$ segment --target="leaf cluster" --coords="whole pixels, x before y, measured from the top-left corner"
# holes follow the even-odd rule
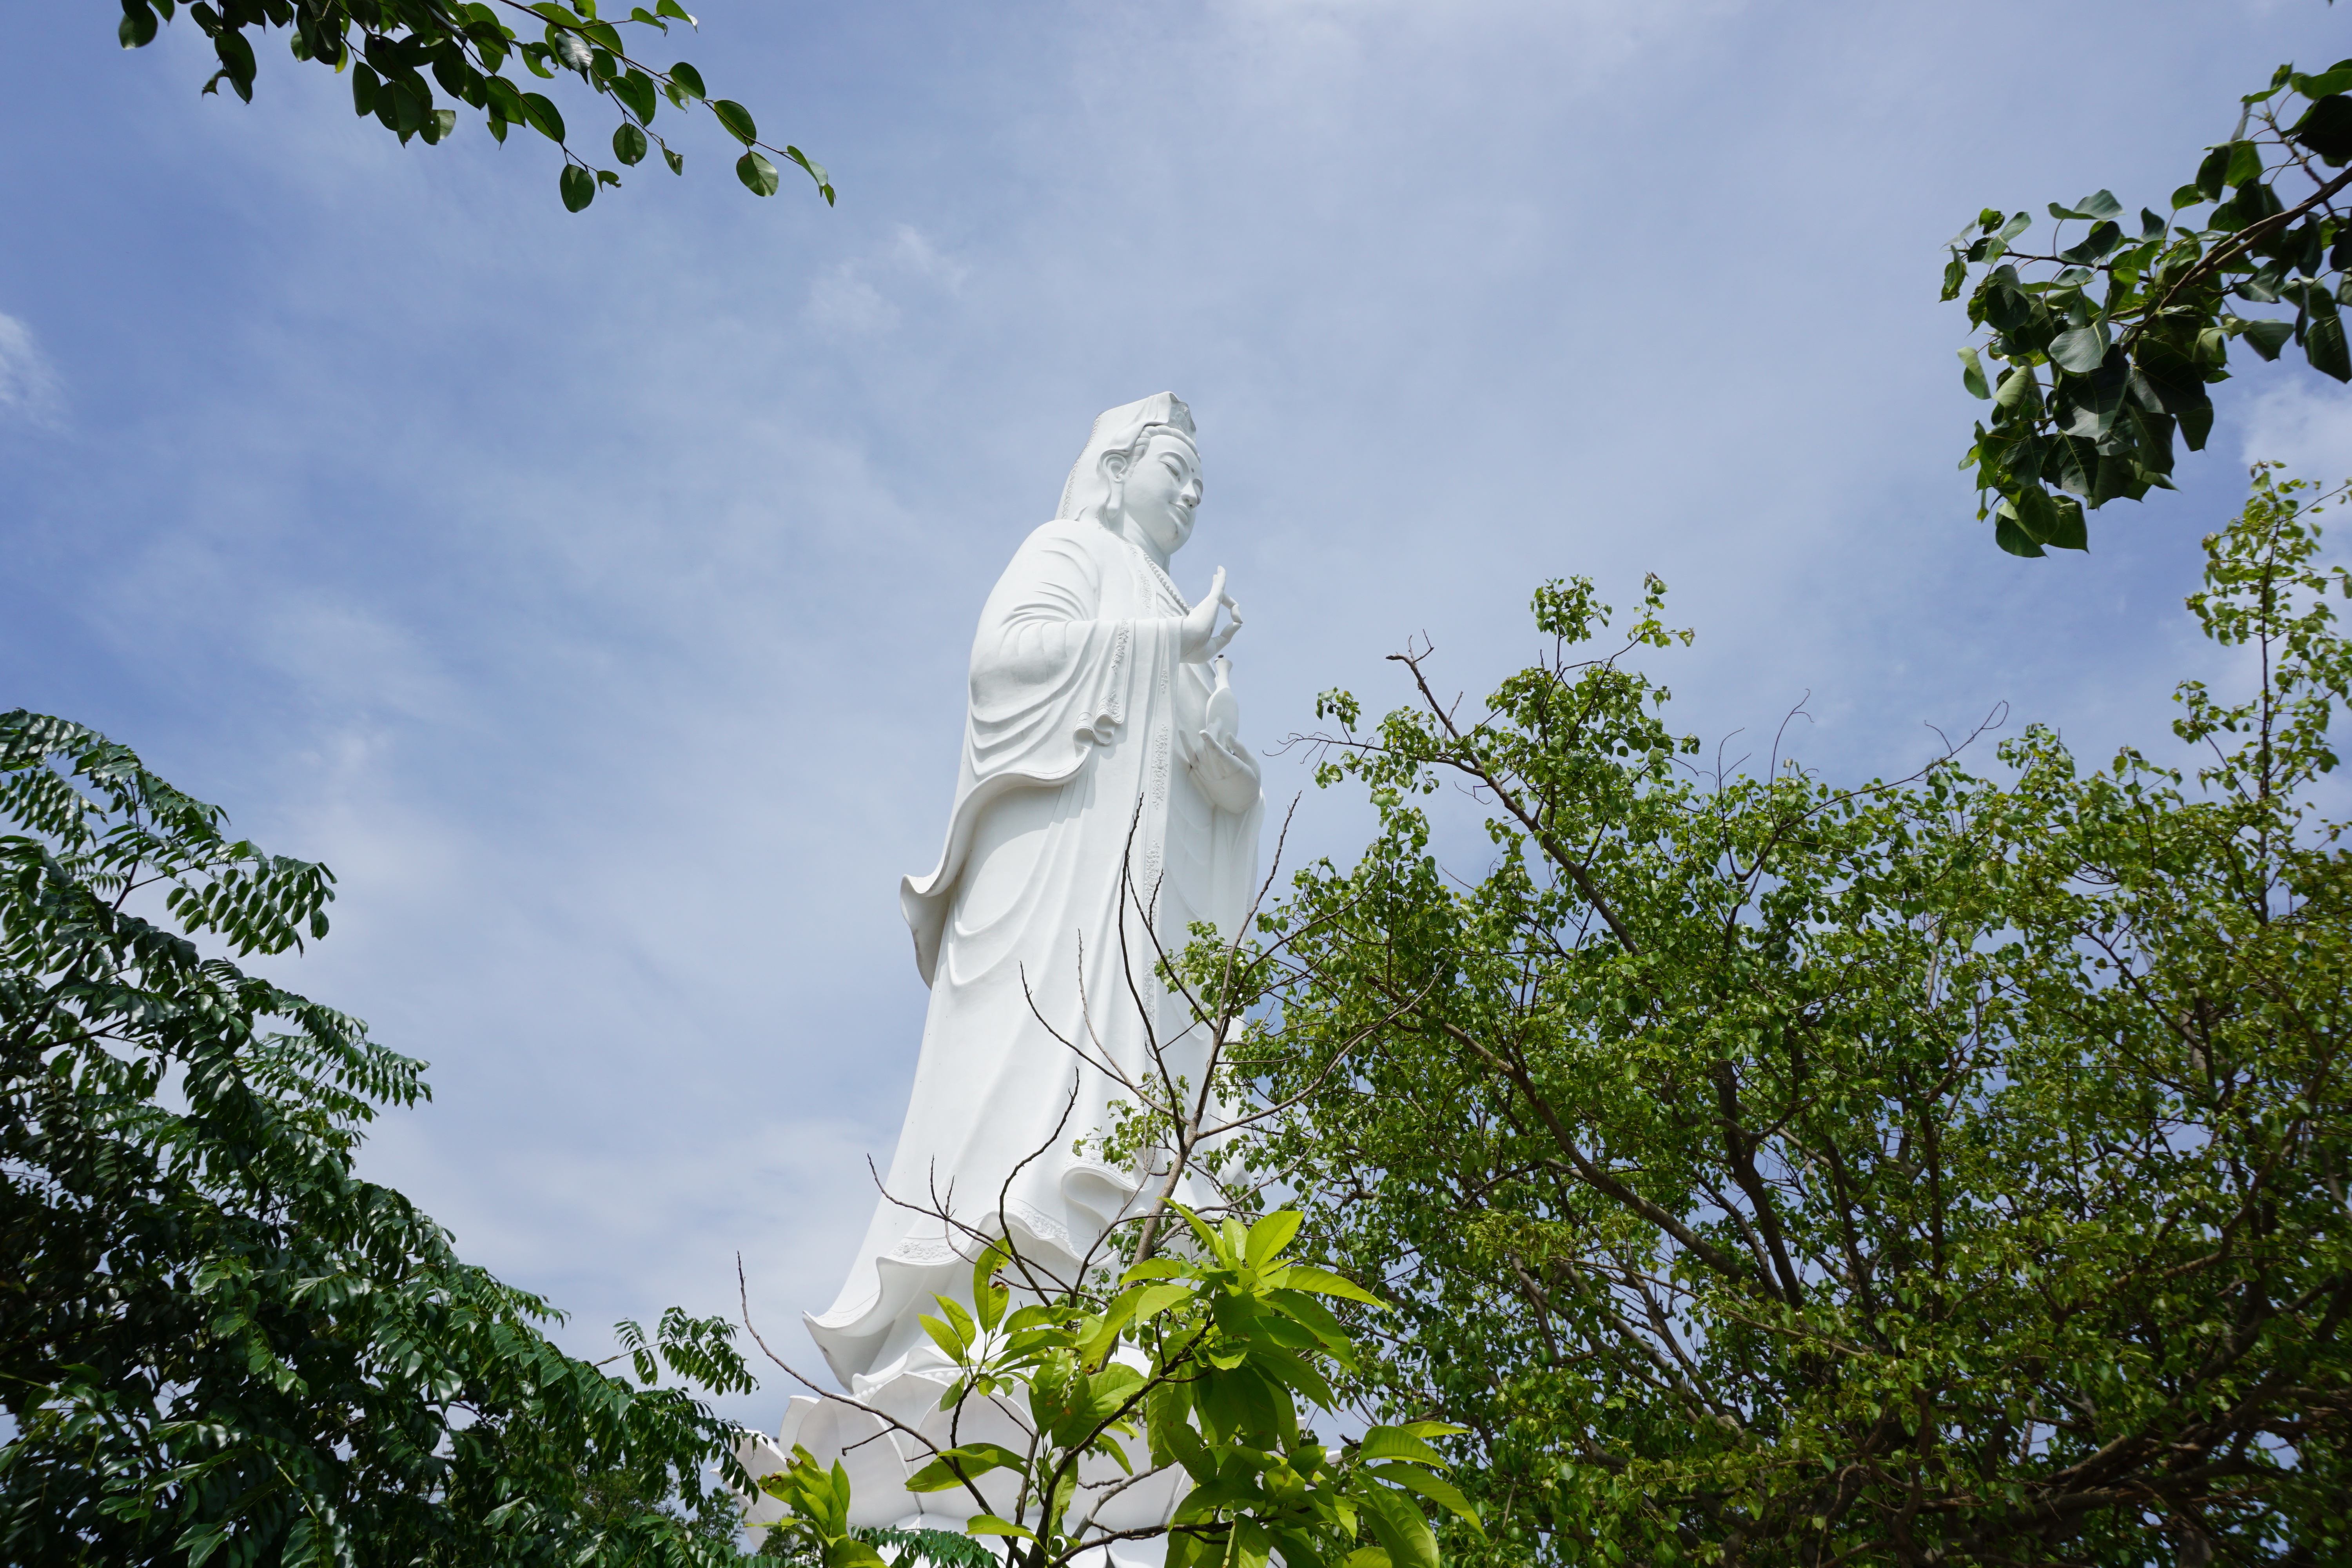
[[[1299,1568],[1437,1568],[1437,1541],[1421,1510],[1425,1500],[1478,1531],[1475,1510],[1440,1473],[1444,1462],[1426,1440],[1454,1429],[1423,1423],[1376,1427],[1335,1451],[1300,1422],[1299,1403],[1332,1407],[1331,1373],[1358,1367],[1354,1348],[1323,1298],[1376,1305],[1375,1299],[1348,1279],[1286,1256],[1303,1216],[1280,1209],[1245,1227],[1233,1217],[1215,1225],[1174,1204],[1189,1232],[1189,1256],[1157,1255],[1126,1268],[1106,1294],[1074,1289],[1014,1306],[1020,1259],[1002,1240],[984,1249],[974,1268],[971,1307],[946,1296],[922,1323],[955,1373],[938,1406],[951,1415],[948,1438],[906,1484],[917,1494],[962,1494],[971,1538],[1001,1540],[1016,1568],[1059,1568],[1115,1541],[1164,1533],[1171,1568],[1263,1568],[1275,1556]],[[828,1568],[876,1568],[878,1558],[847,1526],[849,1481],[838,1462],[827,1475],[800,1448],[789,1469],[762,1478],[761,1488],[791,1507],[786,1553]],[[1142,1531],[1099,1522],[1102,1507],[1127,1488],[1180,1472],[1182,1492],[1165,1525]],[[966,1425],[1005,1409],[1020,1411],[1018,1444],[964,1436]]]
[[[1942,298],[1966,300],[1970,325],[1984,336],[1959,351],[1967,391],[1991,405],[1959,467],[1976,469],[1980,521],[1991,517],[2000,547],[2021,556],[2087,547],[2085,510],[2172,487],[2176,438],[2191,452],[2203,449],[2214,418],[2209,385],[2228,379],[2229,345],[2240,341],[2267,362],[2294,345],[2315,371],[2352,381],[2352,363],[2338,307],[2351,297],[2352,222],[2339,198],[2352,174],[2352,60],[2310,75],[2282,65],[2265,89],[2246,96],[2232,136],[2210,147],[2162,213],[2144,207],[2135,218],[2104,188],[2069,205],[2048,204],[2054,227],[2042,250],[2027,247],[2034,215],[1987,209],[1950,241]]]
[[[194,937],[217,934],[235,957],[286,952],[325,933],[333,879],[323,866],[273,856],[226,834],[224,815],[148,772],[131,751],[79,725],[20,710],[0,715],[0,1402],[11,1426],[0,1457],[0,1558],[48,1563],[701,1563],[734,1560],[732,1502],[705,1482],[709,1466],[730,1467],[735,1431],[667,1374],[722,1393],[751,1386],[725,1323],[669,1313],[653,1332],[620,1326],[640,1387],[559,1351],[542,1332],[554,1310],[458,1258],[446,1232],[398,1193],[358,1178],[352,1156],[376,1111],[425,1097],[421,1064],[372,1041],[360,1022],[202,952]]]
[[[431,146],[455,133],[459,112],[435,95],[481,112],[489,133],[503,144],[509,127],[527,126],[556,143],[563,155],[558,192],[571,212],[588,207],[600,186],[622,184],[617,171],[593,163],[569,142],[563,116],[552,100],[500,73],[510,59],[541,80],[571,73],[620,112],[610,143],[615,163],[634,167],[656,147],[673,174],[683,174],[684,158],[652,124],[664,100],[683,115],[700,103],[743,149],[735,165],[739,181],[757,195],[773,195],[782,178],[770,153],[803,169],[830,205],[836,195],[825,170],[796,148],[761,142],[753,117],[740,102],[710,99],[698,68],[682,60],[664,69],[633,56],[621,29],[631,26],[667,34],[672,20],[696,25],[677,0],[657,0],[652,11],[634,5],[625,17],[600,18],[596,0],[190,0],[187,14],[214,45],[219,67],[201,90],[214,94],[224,81],[249,103],[258,64],[248,33],[286,28],[293,58],[350,72],[355,113],[374,118],[405,144],[414,137]],[[121,41],[125,48],[145,47],[174,15],[182,0],[121,0]]]

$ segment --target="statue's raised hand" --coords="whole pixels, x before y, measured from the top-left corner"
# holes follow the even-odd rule
[[[1185,663],[1203,663],[1220,653],[1244,624],[1237,605],[1225,591],[1226,571],[1221,565],[1215,572],[1209,592],[1182,619],[1179,658]],[[1231,617],[1221,628],[1218,624],[1221,606]]]

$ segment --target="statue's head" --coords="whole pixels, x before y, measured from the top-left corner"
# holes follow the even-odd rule
[[[1130,523],[1164,553],[1174,553],[1189,537],[1202,492],[1202,470],[1190,409],[1171,394],[1163,393],[1102,414],[1066,486],[1057,517],[1094,520],[1110,526]]]

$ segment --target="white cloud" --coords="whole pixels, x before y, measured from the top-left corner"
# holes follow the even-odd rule
[[[2272,388],[2254,402],[2247,422],[2242,454],[2247,462],[2269,460],[2284,463],[2293,474],[2326,484],[2352,476],[2352,390],[2298,382]]]
[[[841,261],[812,281],[806,314],[811,325],[843,334],[860,335],[887,331],[898,325],[903,315],[902,302],[887,294],[875,279],[927,286],[951,298],[960,295],[971,271],[966,264],[940,249],[934,242],[916,227],[903,223],[894,226],[890,241],[871,256]]]
[[[57,374],[25,321],[0,312],[0,417],[13,416],[40,426],[55,426],[62,406]]]

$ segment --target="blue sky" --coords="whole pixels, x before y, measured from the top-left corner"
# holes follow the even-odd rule
[[[184,19],[144,52],[118,51],[109,6],[29,6],[1,64],[0,701],[70,715],[122,739],[275,850],[327,860],[341,878],[334,935],[284,973],[434,1065],[435,1104],[383,1124],[365,1160],[454,1227],[467,1254],[575,1310],[569,1342],[596,1349],[617,1315],[731,1308],[739,1248],[772,1335],[830,1299],[870,1203],[863,1157],[887,1163],[923,1012],[895,884],[934,857],[954,770],[971,626],[993,574],[1050,506],[1097,410],[1172,387],[1200,420],[1207,500],[1177,576],[1196,591],[1223,563],[1249,619],[1233,650],[1248,738],[1270,747],[1337,684],[1380,706],[1402,696],[1383,655],[1426,633],[1450,679],[1478,691],[1534,650],[1525,602],[1544,577],[1590,573],[1622,604],[1655,570],[1698,643],[1659,665],[1692,731],[1766,735],[1810,693],[1791,748],[1836,777],[1903,770],[1996,706],[2059,725],[2087,755],[2162,740],[2174,681],[2218,672],[2179,606],[2253,455],[2352,473],[2352,400],[2299,368],[2245,374],[2180,492],[2096,516],[2092,554],[2021,563],[1991,549],[1955,463],[1972,416],[1953,354],[1965,323],[1935,300],[1942,242],[1982,205],[2032,208],[2110,184],[2128,205],[2160,202],[2275,65],[2352,55],[2352,25],[2319,1],[1970,5],[1215,0],[1203,5],[710,3],[682,58],[834,171],[836,210],[797,180],[755,201],[707,120],[683,131],[688,178],[641,170],[578,216],[560,207],[553,150],[529,134],[405,148],[351,113],[344,83],[266,49],[255,103],[201,97],[203,40]],[[1350,802],[1309,795],[1297,840],[1344,856],[1365,826]],[[1295,754],[1268,763],[1277,800],[1307,784]],[[608,130],[578,93],[561,100],[590,146]],[[771,1421],[786,1391],[774,1379],[740,1414]]]

